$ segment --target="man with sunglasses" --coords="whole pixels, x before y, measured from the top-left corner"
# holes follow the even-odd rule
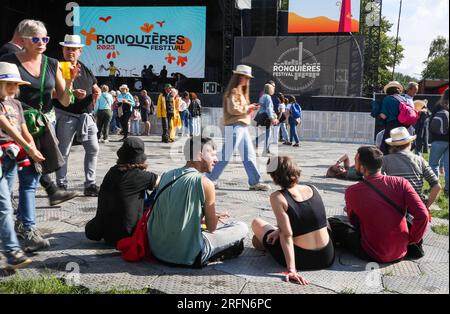
[[[83,145],[85,152],[84,166],[85,172],[85,183],[84,196],[98,197],[99,188],[96,184],[96,174],[97,160],[99,149],[97,134],[98,130],[93,117],[93,112],[95,104],[101,93],[94,75],[84,64],[79,61],[84,46],[79,35],[66,35],[63,42],[60,42],[62,49],[64,61],[69,62],[72,67],[77,67],[81,70],[79,76],[73,81],[74,101],[67,108],[56,99],[53,100],[57,119],[56,132],[59,142],[59,148],[66,162],[56,173],[57,186],[66,190],[68,185],[67,175],[69,154],[74,140]]]

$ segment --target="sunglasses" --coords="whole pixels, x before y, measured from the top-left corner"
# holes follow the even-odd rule
[[[41,42],[45,44],[47,44],[49,42],[50,38],[49,36],[39,37],[24,36],[24,38],[29,38],[33,44],[37,44],[37,43]]]

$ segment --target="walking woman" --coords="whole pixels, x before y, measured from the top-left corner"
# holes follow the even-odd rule
[[[398,121],[400,101],[403,97],[401,95],[403,92],[403,87],[400,83],[396,81],[389,82],[384,88],[384,91],[387,96],[383,100],[382,104],[380,117],[386,121],[386,126],[382,140],[380,148],[384,155],[389,154],[389,147],[386,143],[385,140],[390,137],[390,130],[403,126],[407,128],[410,126],[403,125]]]
[[[128,137],[129,131],[129,122],[135,103],[133,96],[129,92],[128,85],[124,84],[119,87],[120,93],[117,97],[118,104],[119,110],[120,122],[122,127],[123,137],[122,141]]]
[[[301,170],[290,157],[271,157],[268,162],[268,172],[276,185],[279,185],[282,189],[273,193],[270,197],[271,206],[276,218],[278,227],[273,226],[258,217],[252,223],[252,229],[255,235],[252,241],[256,249],[267,250],[278,263],[287,269],[286,281],[293,281],[303,285],[308,283],[298,272],[298,270],[310,270],[327,268],[333,264],[335,256],[334,247],[327,228],[327,221],[325,207],[319,193],[313,185],[299,185]]]
[[[182,123],[182,129],[181,136],[188,136],[189,134],[189,107],[191,103],[189,92],[186,91],[182,93],[179,110],[180,116]]]
[[[261,175],[257,168],[256,159],[256,155],[248,128],[251,122],[251,112],[258,109],[259,105],[255,103],[251,104],[249,99],[250,79],[253,78],[252,73],[252,68],[245,65],[238,65],[232,76],[225,92],[223,102],[225,133],[225,141],[222,149],[221,160],[217,163],[212,172],[207,177],[217,185],[217,181],[229,162],[234,151],[238,148],[246,172],[248,177],[248,182],[250,186],[250,190],[257,190],[266,191],[270,190],[270,186],[261,182]]]
[[[265,138],[264,153],[269,155],[270,151],[271,126],[278,124],[277,114],[275,113],[272,98],[275,92],[275,87],[270,84],[265,84],[264,88],[264,92],[262,96],[261,96],[259,100],[260,108],[258,112],[257,116],[261,117],[260,122],[257,123],[257,126],[261,126],[265,127]],[[257,142],[258,144],[259,137],[258,135]],[[275,136],[278,138],[278,135]]]
[[[65,107],[69,106],[74,95],[73,82],[80,72],[80,67],[71,67],[70,79],[64,80],[57,60],[47,57],[44,53],[50,38],[43,23],[35,20],[23,20],[19,25],[22,35],[22,45],[24,49],[16,53],[3,56],[0,61],[10,62],[17,65],[22,79],[31,83],[30,85],[21,85],[18,99],[26,109],[30,107],[39,110],[46,115],[49,128],[54,128],[56,118],[52,101],[52,94],[54,94],[60,103]],[[35,251],[49,246],[48,240],[44,240],[42,236],[36,228],[35,197],[38,181],[45,188],[52,206],[76,197],[77,193],[59,189],[48,174],[40,176],[35,167],[25,167],[19,174],[19,204],[16,228],[19,238],[30,239],[27,251]],[[41,138],[34,138],[38,149],[49,143],[41,143]],[[59,150],[58,145],[52,145],[52,150]],[[46,140],[50,137],[43,137],[42,141]],[[47,155],[43,150],[44,159]]]
[[[442,96],[438,105],[433,109],[433,113],[430,119],[430,124],[429,128],[431,140],[431,148],[429,160],[430,166],[435,174],[439,176],[439,163],[440,159],[444,163],[445,183],[444,193],[448,199],[449,187],[449,89],[447,88]]]
[[[190,135],[193,136],[200,136],[201,134],[201,108],[202,110],[201,102],[196,93],[192,92],[190,94],[191,103],[188,109],[190,114],[189,117],[189,127]]]
[[[100,143],[105,143],[109,142],[108,136],[109,138],[110,122],[111,124],[113,114],[111,109],[114,101],[113,96],[109,92],[109,87],[106,85],[102,85],[101,88],[102,93],[97,101],[96,106],[94,111],[97,117],[97,122],[98,132],[97,136]]]
[[[300,106],[297,102],[295,97],[291,95],[292,96],[288,96],[288,98],[287,113],[288,122],[290,127],[290,138],[288,146],[291,143],[295,143],[291,146],[295,147],[299,147],[299,138],[297,128],[300,123],[301,125],[302,111],[302,110]]]

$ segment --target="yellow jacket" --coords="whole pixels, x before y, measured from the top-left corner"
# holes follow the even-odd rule
[[[158,98],[157,105],[157,113],[156,111],[157,118],[165,118],[167,117],[166,108],[166,97],[161,93]]]

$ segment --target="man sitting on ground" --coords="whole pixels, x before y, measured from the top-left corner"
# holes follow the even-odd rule
[[[235,222],[227,223],[217,228],[217,224],[227,218],[229,214],[220,214],[215,212],[215,190],[214,185],[203,173],[210,173],[217,162],[216,146],[210,138],[193,137],[185,142],[184,153],[187,162],[184,167],[169,171],[162,175],[160,186],[164,186],[173,180],[178,179],[161,194],[154,205],[148,224],[148,238],[153,255],[159,260],[169,264],[190,266],[197,268],[206,264],[210,260],[227,256],[231,257],[239,255],[243,250],[243,240],[249,231],[246,224],[242,222]],[[202,224],[206,224],[206,230],[202,231]]]
[[[409,181],[428,209],[436,199],[441,189],[438,179],[427,162],[421,157],[411,152],[412,143],[416,138],[416,136],[411,136],[405,127],[398,127],[390,131],[391,138],[386,139],[386,144],[390,145],[390,154],[383,157],[383,165],[382,172],[390,176],[396,176],[405,178]],[[430,195],[428,201],[423,193],[423,182],[424,178],[428,182],[431,188]]]
[[[345,223],[335,218],[329,218],[334,240],[337,244],[349,249],[352,253],[363,259],[384,263],[394,262],[402,259],[407,255],[409,247],[418,247],[410,244],[420,244],[428,225],[428,216],[427,209],[410,183],[405,179],[401,177],[385,176],[381,174],[381,170],[383,162],[383,153],[377,148],[372,146],[360,147],[355,157],[356,169],[364,177],[364,181],[349,187],[345,195],[347,214],[351,224]],[[412,224],[409,228],[406,217],[406,211],[414,217]],[[399,212],[400,207],[404,209],[404,213]]]
[[[356,170],[354,165],[350,167],[350,159],[347,154],[346,154],[341,157],[338,160],[335,165],[332,166],[327,170],[326,177],[336,178],[341,179],[355,181],[359,181],[362,179],[361,175],[357,174]]]

